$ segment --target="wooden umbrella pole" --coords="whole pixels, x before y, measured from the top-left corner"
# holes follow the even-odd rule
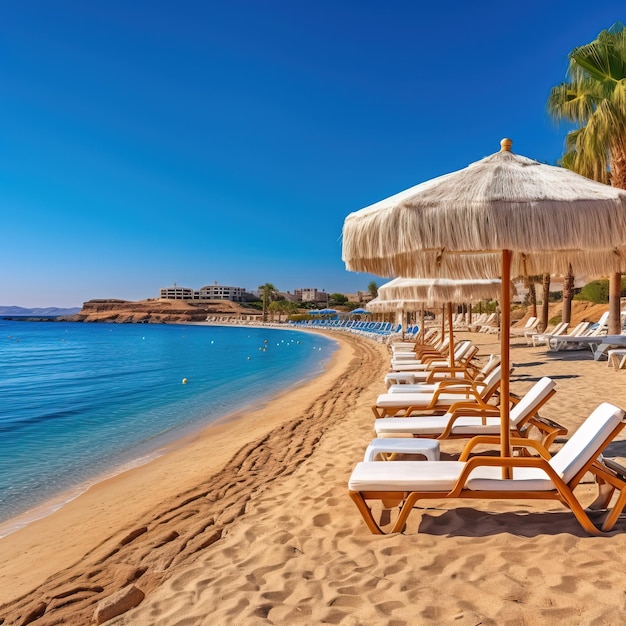
[[[501,380],[500,391],[501,395],[500,402],[501,432],[501,457],[511,457],[510,446],[510,410],[509,406],[510,394],[510,337],[509,339],[511,298],[510,289],[510,271],[512,254],[510,250],[502,250],[502,257],[501,320]],[[511,467],[502,468],[504,478],[511,478]]]
[[[424,325],[425,317],[424,312],[424,308],[422,305],[420,316],[420,343],[424,344],[425,342],[425,330]]]
[[[454,346],[453,327],[452,310],[452,306],[451,302],[448,302],[447,305],[448,320],[449,330],[449,351],[450,367],[454,367],[455,364],[454,359]]]
[[[442,308],[442,325],[441,327],[442,341],[445,337],[445,305],[443,305]]]

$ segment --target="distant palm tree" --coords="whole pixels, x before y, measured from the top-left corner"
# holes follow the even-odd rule
[[[562,160],[562,165],[587,177],[626,190],[626,30],[623,24],[617,22],[610,29],[602,31],[595,40],[588,44],[575,48],[569,55],[570,63],[568,71],[569,81],[553,87],[547,102],[547,109],[553,118],[577,124],[578,128],[568,133],[566,140],[567,151]],[[610,275],[609,302],[609,334],[620,333],[620,296],[621,274],[615,273]]]
[[[294,302],[286,300],[275,300],[270,303],[268,307],[268,311],[272,314],[271,318],[273,322],[273,316],[275,312],[278,313],[278,318],[279,324],[282,320],[282,314],[290,315],[296,313],[298,310],[298,305]]]
[[[263,285],[259,286],[263,307],[263,317],[262,315],[263,322],[267,322],[267,312],[269,304],[272,300],[274,300],[278,292],[278,291],[274,285],[270,283],[266,283]]]
[[[372,298],[376,298],[378,294],[378,286],[376,282],[375,281],[371,281],[368,285],[367,289]]]

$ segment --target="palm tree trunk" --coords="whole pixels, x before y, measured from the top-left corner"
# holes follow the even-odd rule
[[[621,329],[620,295],[621,293],[621,273],[611,273],[609,279],[609,307],[608,330],[608,334],[621,334]]]
[[[536,289],[535,282],[531,281],[528,288],[529,290],[529,298],[531,306],[531,315],[536,318],[537,316],[537,304]]]
[[[612,273],[609,277],[609,305],[608,334],[621,334],[621,273]],[[626,151],[622,145],[618,144],[611,147],[611,186],[617,188],[626,190]]]
[[[539,324],[541,332],[545,331],[548,325],[549,305],[550,276],[551,274],[547,273],[543,275],[542,285],[543,289],[543,295],[541,315],[541,319]]]
[[[531,306],[531,316],[537,318],[537,307],[536,288],[535,284],[536,276],[524,276],[524,285],[528,290],[528,294],[527,298]]]
[[[569,264],[568,273],[564,278],[563,285],[563,298],[562,317],[561,321],[569,324],[571,321],[571,304],[573,296],[574,286],[574,277],[571,264]]]

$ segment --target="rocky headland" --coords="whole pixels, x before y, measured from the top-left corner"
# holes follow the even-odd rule
[[[201,322],[214,317],[216,321],[261,318],[261,311],[227,300],[188,301],[178,300],[152,299],[137,301],[128,301],[116,299],[94,299],[84,303],[81,310],[73,315],[56,318],[63,321],[125,323],[170,323]]]

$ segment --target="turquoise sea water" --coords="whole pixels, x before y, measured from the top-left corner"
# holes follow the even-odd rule
[[[234,411],[270,398],[276,393],[320,373],[337,345],[328,337],[294,331],[263,328],[178,325],[131,325],[12,321],[0,320],[0,524],[47,502],[67,500],[97,480],[155,455],[158,449]]]

